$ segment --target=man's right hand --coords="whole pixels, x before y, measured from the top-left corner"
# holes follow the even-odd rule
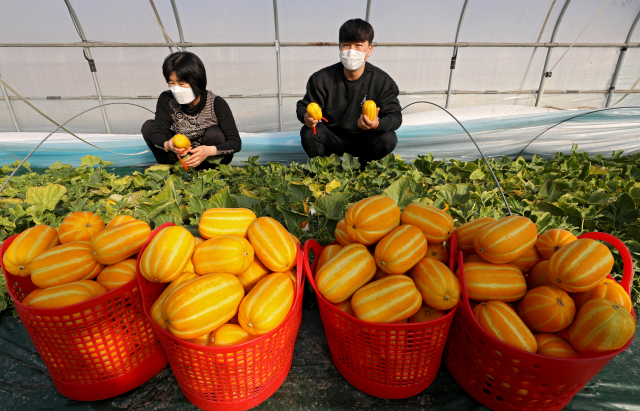
[[[312,119],[307,112],[304,115],[304,121],[306,126],[310,128],[311,128],[315,127],[318,123],[320,121]]]

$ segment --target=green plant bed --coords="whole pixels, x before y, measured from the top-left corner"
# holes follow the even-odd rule
[[[245,207],[253,209],[258,216],[268,215],[280,221],[303,242],[312,237],[324,245],[334,240],[333,233],[337,222],[342,219],[349,205],[363,198],[378,194],[389,195],[402,208],[414,200],[449,210],[457,225],[484,216],[499,218],[507,214],[506,207],[486,165],[481,161],[436,160],[431,155],[423,156],[409,164],[397,156],[390,155],[379,161],[371,162],[362,173],[358,160],[346,153],[342,161],[338,156],[311,159],[305,164],[292,163],[289,167],[275,162],[261,167],[256,156],[249,159],[244,167],[221,165],[215,170],[185,172],[181,165],[158,165],[123,176],[114,174],[108,167],[111,163],[94,156],[86,156],[78,168],[56,162],[43,173],[27,172],[13,178],[0,195],[0,241],[37,224],[59,225],[67,214],[77,211],[91,211],[98,214],[107,222],[119,214],[129,214],[155,227],[167,222],[183,225],[198,236],[197,222],[206,209],[216,207]],[[502,158],[490,161],[513,213],[529,217],[537,224],[539,232],[555,227],[568,229],[577,235],[586,232],[599,231],[609,233],[623,240],[632,253],[636,275],[640,270],[640,155],[623,156],[621,152],[614,152],[612,157],[590,156],[575,149],[571,154],[558,154],[549,161],[535,156],[532,160]],[[0,310],[11,307],[4,285],[0,283]],[[633,284],[633,302],[638,306],[640,282],[636,277]],[[3,183],[16,164],[0,168]],[[622,271],[617,254],[613,274],[619,277]]]

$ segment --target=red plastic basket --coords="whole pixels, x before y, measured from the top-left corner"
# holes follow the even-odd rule
[[[576,359],[562,359],[533,354],[507,345],[491,336],[477,323],[470,306],[464,276],[464,270],[460,268],[461,295],[460,308],[455,317],[445,351],[445,363],[450,373],[462,388],[479,402],[495,411],[520,409],[543,410],[562,410],[578,391],[582,389],[611,359],[629,347],[633,337],[621,349],[596,357]],[[620,240],[608,234],[602,233],[588,233],[577,237],[600,240],[611,244],[619,251],[624,263],[624,271],[621,286],[629,293],[633,275],[633,264],[630,253]],[[462,252],[457,259],[462,268]]]
[[[316,257],[310,268],[308,256],[311,249],[318,258],[323,249],[315,240],[308,240],[304,247],[304,262],[307,278],[315,291],[324,328],[333,361],[337,369],[348,382],[358,389],[372,396],[389,399],[402,399],[418,394],[432,383],[438,372],[445,343],[456,308],[437,320],[420,323],[396,324],[377,324],[362,321],[341,311],[323,297],[317,290],[313,275],[317,264]],[[453,258],[456,242],[454,235],[447,245]]]
[[[142,299],[136,280],[93,299],[66,307],[55,309],[43,309],[27,307],[20,302],[32,291],[37,288],[32,282],[30,277],[20,277],[9,274],[1,262],[9,294],[13,300],[20,318],[45,364],[56,387],[63,396],[80,401],[94,401],[116,396],[135,388],[150,379],[166,366],[167,359],[158,340],[154,337],[151,326],[142,311]],[[0,252],[0,263],[7,249],[18,235],[14,235],[3,242]]]
[[[179,386],[188,400],[198,407],[205,410],[246,410],[260,404],[277,391],[287,377],[292,363],[294,347],[302,316],[302,298],[304,283],[301,264],[302,250],[298,250],[296,293],[293,305],[285,320],[275,329],[246,343],[230,347],[211,347],[194,344],[177,338],[161,328],[152,320],[149,314],[152,305],[168,284],[149,283],[140,273],[138,263],[138,280],[144,299],[144,312],[151,323],[155,334],[161,342]],[[153,231],[149,241],[161,230],[175,224],[167,222]],[[146,249],[148,242],[143,248],[139,255]]]

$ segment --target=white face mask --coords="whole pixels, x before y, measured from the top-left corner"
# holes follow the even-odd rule
[[[339,54],[341,62],[347,70],[351,71],[355,71],[362,67],[365,63],[365,57],[367,53],[358,51],[356,50],[350,49],[348,50],[341,50]]]
[[[195,99],[194,91],[190,88],[185,88],[178,86],[169,87],[177,102],[182,105],[192,103]]]

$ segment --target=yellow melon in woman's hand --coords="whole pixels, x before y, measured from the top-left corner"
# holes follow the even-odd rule
[[[181,150],[188,149],[191,147],[191,142],[185,135],[181,134],[178,134],[173,137],[173,143],[176,148]]]

